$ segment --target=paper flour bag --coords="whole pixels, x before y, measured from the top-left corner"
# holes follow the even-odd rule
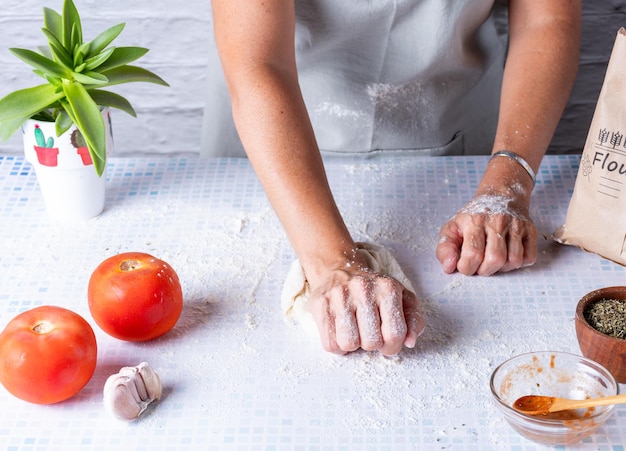
[[[584,147],[572,197],[568,209],[565,224],[555,232],[555,239],[563,244],[574,245],[626,266],[626,30],[622,27],[617,34],[605,77]]]

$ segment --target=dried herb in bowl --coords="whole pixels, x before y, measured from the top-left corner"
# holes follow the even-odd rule
[[[584,312],[585,319],[592,327],[600,332],[613,337],[622,339],[626,339],[626,300],[622,299],[601,299],[591,303]]]

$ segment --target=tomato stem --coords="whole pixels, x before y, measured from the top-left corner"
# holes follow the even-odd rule
[[[131,271],[141,267],[141,262],[135,259],[131,259],[129,260],[125,260],[120,263],[120,270],[125,271]]]
[[[37,333],[38,334],[44,334],[48,333],[53,329],[52,325],[49,322],[43,321],[39,323],[38,323],[32,328],[33,332]]]

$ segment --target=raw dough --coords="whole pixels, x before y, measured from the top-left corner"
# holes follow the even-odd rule
[[[310,293],[309,285],[305,283],[305,276],[299,261],[295,260],[292,264],[284,285],[281,297],[281,305],[287,321],[294,325],[298,325],[311,334],[318,334],[318,329],[312,314],[308,310],[307,305]],[[405,288],[415,293],[415,290],[395,259],[385,248],[375,244],[358,242],[357,246],[358,250],[364,257],[373,271],[385,275],[391,276],[403,284]]]

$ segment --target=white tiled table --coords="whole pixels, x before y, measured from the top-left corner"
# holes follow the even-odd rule
[[[342,358],[325,353],[317,342],[283,321],[279,299],[284,278],[294,255],[247,160],[176,158],[110,159],[107,175],[106,211],[97,219],[75,224],[53,223],[47,217],[32,168],[20,158],[0,156],[0,328],[21,311],[43,304],[63,305],[81,314],[92,324],[98,338],[99,358],[94,378],[78,396],[58,405],[36,406],[17,400],[0,387],[0,449],[373,449],[534,450],[543,448],[517,435],[492,408],[488,385],[492,369],[511,355],[534,350],[558,350],[579,353],[572,320],[577,299],[594,288],[626,282],[624,268],[599,256],[541,238],[538,261],[532,268],[487,278],[443,274],[433,255],[440,225],[470,198],[487,161],[486,157],[418,158],[379,160],[327,160],[327,168],[336,199],[356,239],[378,242],[393,251],[418,290],[428,325],[416,348],[391,359],[358,351]],[[161,339],[141,344],[123,343],[102,333],[91,319],[86,302],[86,286],[92,270],[107,256],[130,250],[148,252],[169,262],[180,275],[185,295],[185,309],[175,329]],[[165,385],[165,397],[134,423],[120,423],[103,410],[101,390],[108,375],[145,360],[158,371]],[[541,234],[550,235],[564,220],[578,165],[578,156],[548,156],[541,166],[531,211]],[[584,449],[620,451],[626,442],[626,407],[621,406],[602,429],[582,445]]]

